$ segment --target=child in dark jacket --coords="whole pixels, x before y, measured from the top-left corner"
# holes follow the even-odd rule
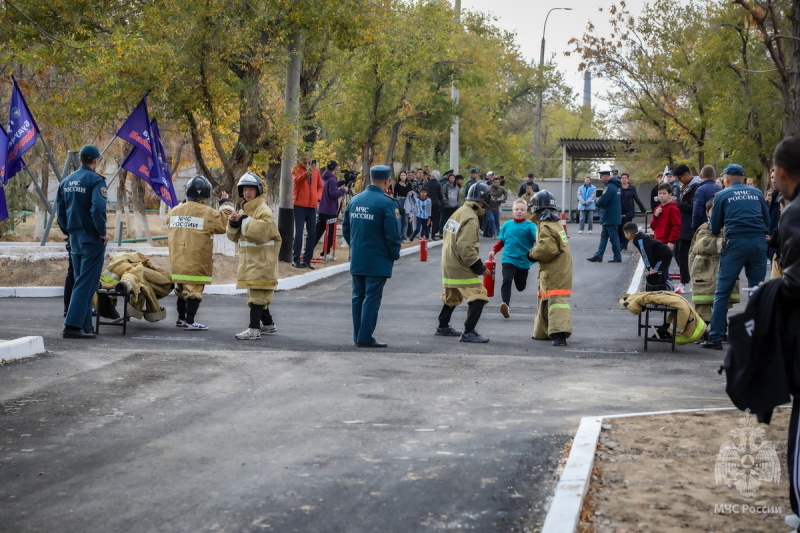
[[[636,249],[640,252],[644,264],[649,274],[661,273],[663,279],[663,283],[667,288],[667,290],[673,291],[674,287],[669,278],[669,268],[674,255],[668,245],[650,236],[639,231],[637,224],[634,222],[628,222],[623,226],[623,230],[627,239],[631,241]]]

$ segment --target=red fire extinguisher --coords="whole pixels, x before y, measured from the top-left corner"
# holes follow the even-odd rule
[[[494,293],[495,285],[495,268],[496,264],[493,260],[489,259],[484,264],[486,269],[483,275],[483,285],[485,288],[489,297],[493,297]]]
[[[428,240],[423,237],[420,241],[420,261],[427,261],[428,256],[427,249],[427,241]]]

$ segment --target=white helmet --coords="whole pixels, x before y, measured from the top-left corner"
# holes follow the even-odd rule
[[[249,171],[242,175],[237,185],[237,188],[239,196],[242,197],[243,193],[243,187],[248,186],[252,187],[256,187],[258,192],[257,196],[261,196],[264,192],[263,183],[260,177],[254,173]]]

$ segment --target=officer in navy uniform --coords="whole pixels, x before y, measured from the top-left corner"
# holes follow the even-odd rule
[[[709,331],[708,340],[701,343],[702,348],[721,350],[727,326],[728,300],[743,267],[750,287],[756,287],[764,280],[766,273],[767,250],[766,235],[770,219],[767,205],[760,190],[744,184],[744,170],[740,165],[730,164],[723,170],[723,178],[729,186],[715,195],[709,228],[712,235],[718,237],[724,226],[727,242],[720,256],[720,263]]]
[[[97,289],[102,269],[108,237],[106,230],[107,214],[106,216],[107,192],[105,178],[94,171],[101,157],[98,147],[87,145],[80,149],[81,167],[60,182],[56,200],[58,223],[61,229],[69,238],[75,280],[62,334],[63,338],[95,338],[92,322],[92,298]]]
[[[391,275],[394,261],[398,259],[401,246],[400,216],[397,203],[386,195],[387,183],[391,176],[391,170],[388,166],[380,165],[370,168],[370,185],[361,193],[353,197],[345,212],[342,225],[343,235],[350,248],[350,270],[353,285],[352,312],[354,330],[353,339],[357,347],[384,348],[388,345],[378,341],[372,336],[376,326],[384,285]]]

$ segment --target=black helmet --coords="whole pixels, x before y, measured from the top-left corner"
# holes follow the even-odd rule
[[[483,182],[477,182],[471,186],[469,190],[467,195],[466,200],[471,201],[478,201],[488,203],[491,197],[491,194],[489,190],[489,186]]]
[[[529,206],[536,215],[539,220],[557,220],[559,219],[555,197],[547,190],[541,190],[534,195],[529,202]]]
[[[189,180],[186,185],[186,199],[193,201],[198,201],[210,199],[212,186],[208,179],[201,175],[197,175]]]
[[[242,175],[237,185],[237,188],[239,197],[243,197],[243,187],[248,186],[257,188],[257,197],[263,195],[263,184],[261,178],[253,172],[247,172],[243,175]]]

